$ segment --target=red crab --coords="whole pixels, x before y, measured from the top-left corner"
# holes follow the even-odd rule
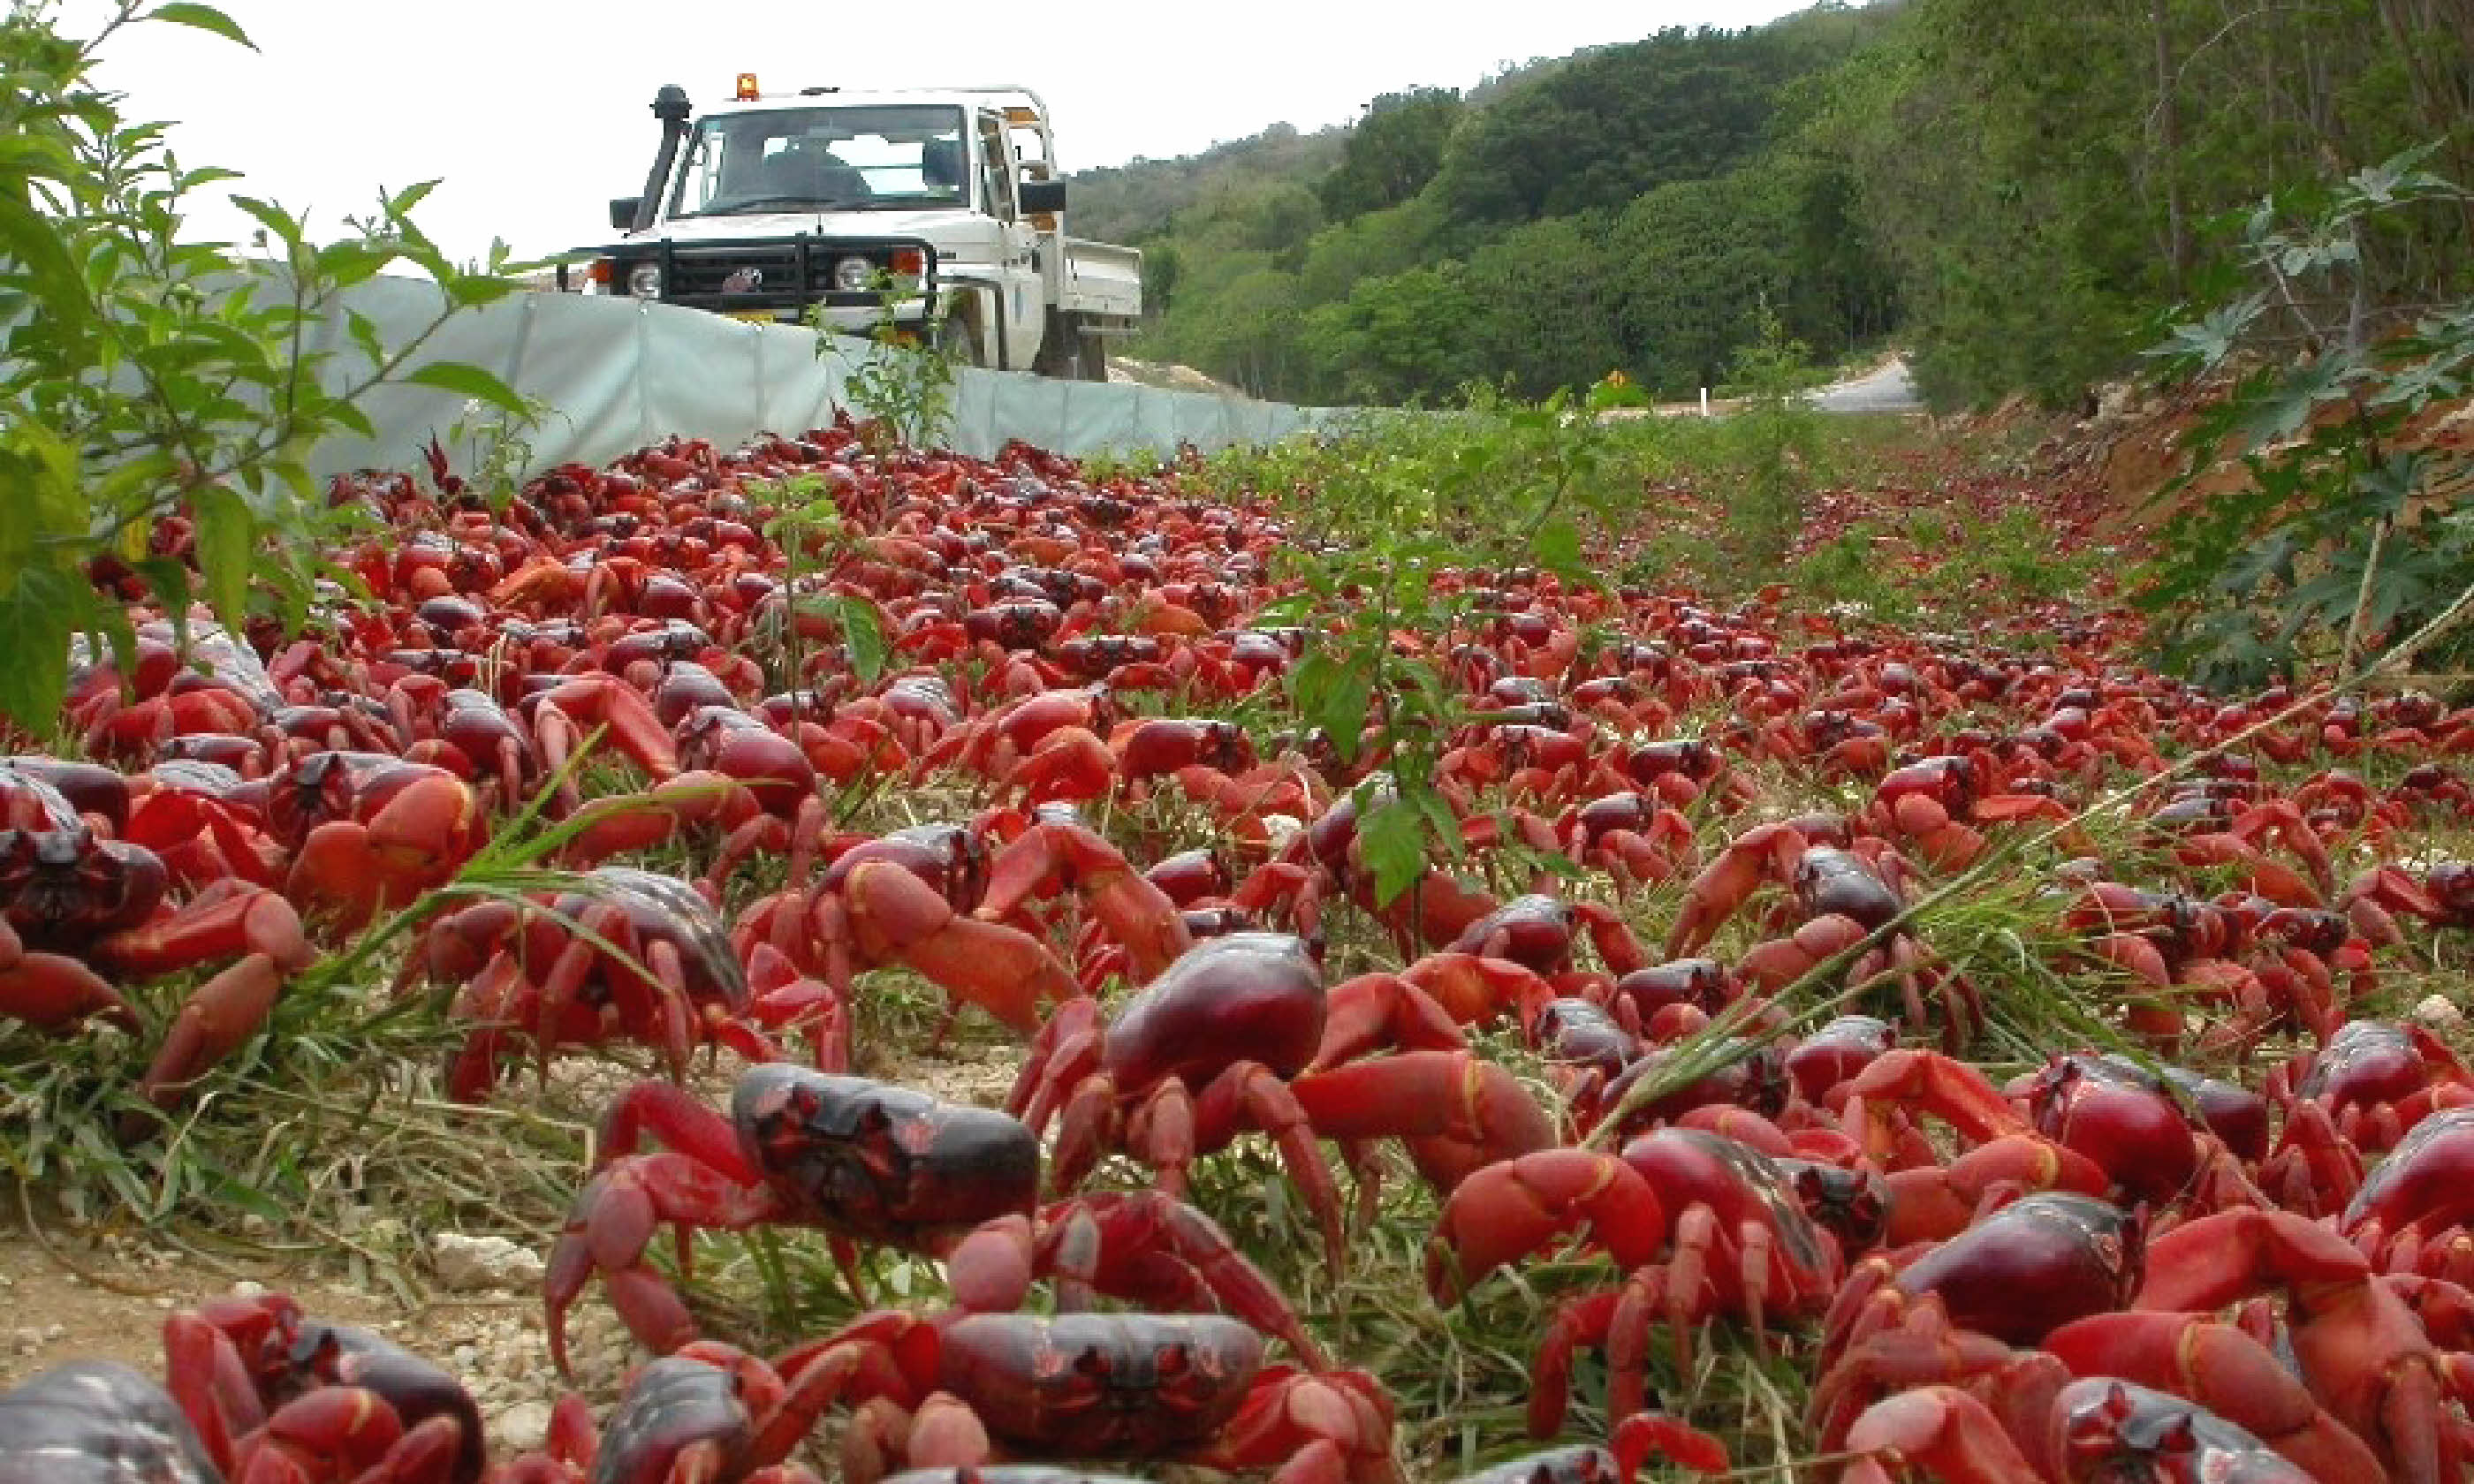
[[[1822,1308],[1846,1272],[1839,1237],[1807,1210],[1831,1200],[1865,1245],[1879,1235],[1883,1202],[1877,1186],[1843,1199],[1824,1193],[1821,1170],[1774,1158],[1743,1143],[1693,1129],[1666,1128],[1629,1141],[1617,1157],[1570,1149],[1548,1150],[1487,1167],[1462,1184],[1445,1203],[1427,1254],[1427,1284],[1438,1304],[1450,1302],[1494,1268],[1539,1249],[1560,1232],[1585,1225],[1626,1274],[1625,1282],[1566,1302],[1540,1342],[1533,1381],[1529,1426],[1535,1437],[1559,1432],[1567,1397],[1572,1351],[1601,1344],[1609,1349],[1609,1416],[1619,1421],[1643,1405],[1646,1338],[1655,1315],[1664,1314],[1687,1364],[1689,1328],[1723,1308],[1740,1308],[1762,1344],[1771,1316]],[[1654,1262],[1672,1234],[1672,1256]]]
[[[941,1256],[989,1218],[1034,1209],[1040,1151],[1029,1129],[1006,1114],[946,1103],[890,1085],[781,1065],[753,1066],[739,1079],[726,1119],[667,1082],[640,1082],[610,1105],[597,1146],[603,1165],[578,1195],[547,1266],[546,1309],[553,1359],[565,1371],[564,1313],[596,1271],[630,1331],[659,1353],[695,1337],[696,1328],[670,1284],[643,1257],[658,1226],[741,1229],[761,1224],[800,1224],[823,1227],[846,1274],[854,1274],[858,1241],[886,1243]],[[637,1152],[648,1134],[667,1147],[665,1153]]]
[[[328,918],[339,932],[355,932],[380,911],[394,910],[449,880],[482,843],[486,826],[473,788],[446,770],[381,754],[327,751],[308,754],[281,767],[264,782],[267,833],[293,852],[284,894]]]
[[[546,894],[529,905],[491,899],[445,916],[431,924],[398,982],[400,989],[420,975],[459,984],[452,1014],[473,1027],[449,1072],[449,1094],[465,1102],[488,1097],[513,1035],[524,1038],[543,1065],[561,1047],[628,1038],[660,1049],[679,1076],[697,1043],[725,1043],[753,1060],[779,1059],[764,1030],[830,1015],[832,997],[793,976],[777,976],[761,998],[712,909],[684,881],[629,868],[601,867],[578,890]]]
[[[1042,1457],[1165,1458],[1226,1472],[1272,1468],[1273,1484],[1392,1484],[1399,1475],[1392,1458],[1393,1405],[1387,1393],[1367,1373],[1264,1365],[1262,1337],[1237,1320],[1218,1316],[1066,1313],[1053,1317],[979,1313],[934,1321],[879,1312],[776,1362],[802,1413],[849,1400],[857,1410],[843,1442],[842,1475],[864,1484],[897,1466],[970,1466],[1005,1455]]]
[[[2284,1211],[2242,1209],[2194,1220],[2158,1238],[2151,1248],[2148,1277],[2137,1299],[2140,1309],[2180,1314],[2203,1313],[2263,1294],[2284,1296],[2291,1348],[2303,1381],[2332,1416],[2373,1448],[2393,1476],[2406,1484],[2433,1484],[2460,1477],[2468,1461],[2466,1438],[2443,1409],[2474,1395],[2474,1379],[2461,1358],[2441,1352],[2408,1302],[2402,1281],[2380,1277],[2361,1253],[2324,1227]]]
[[[2268,1095],[2279,1101],[2306,1100],[2319,1105],[2346,1139],[2372,1153],[2389,1148],[2433,1111],[2474,1103],[2474,1076],[2436,1036],[2420,1025],[2399,1025],[2378,1020],[2354,1020],[2342,1025],[2316,1053],[2305,1053],[2268,1075]]]
[[[168,879],[159,859],[142,847],[99,838],[83,825],[59,830],[0,830],[0,1009],[43,1030],[61,1031],[97,1017],[133,1034],[143,1029],[135,1010],[96,969],[150,978],[237,954],[239,960],[189,993],[134,1089],[137,1097],[168,1109],[194,1079],[254,1035],[269,1014],[285,979],[313,958],[291,903],[269,890],[231,880],[208,889],[176,910],[162,901]]]
[[[1993,783],[1977,758],[1964,755],[1931,756],[1890,772],[1878,785],[1865,820],[1869,827],[1886,838],[1906,843],[1929,867],[1946,872],[1962,870],[1982,852],[1985,841],[1970,825],[2040,819],[2065,824],[2072,816],[2056,800],[2043,794],[1987,794]]]
[[[2468,1231],[2468,1217],[2474,1217],[2474,1106],[2437,1112],[2416,1124],[2358,1187],[2344,1209],[2341,1225],[2349,1239],[2389,1272],[2427,1274],[2462,1283],[2474,1280],[2474,1233]]]
[[[900,962],[939,985],[957,1005],[974,1004],[1026,1036],[1038,1028],[1041,1003],[1065,999],[1076,991],[1072,977],[1043,944],[1016,927],[968,915],[977,874],[959,868],[939,835],[936,840],[877,842],[842,854],[811,888],[792,887],[758,901],[740,916],[731,935],[742,953],[767,943],[807,973],[818,975],[835,995],[847,999],[858,970]]]
[[[1248,1126],[1271,1133],[1319,1221],[1335,1270],[1341,1259],[1338,1192],[1315,1138],[1407,1137],[1421,1169],[1446,1188],[1470,1167],[1552,1142],[1543,1113],[1500,1068],[1442,1046],[1458,1044],[1452,1027],[1410,1011],[1408,1041],[1436,1048],[1308,1072],[1308,1067],[1395,1034],[1397,1027],[1378,1019],[1360,1024],[1352,1012],[1335,1023],[1319,968],[1305,943],[1289,935],[1245,932],[1207,940],[1183,956],[1104,1024],[1096,1000],[1071,1000],[1043,1029],[1007,1104],[1037,1131],[1063,1115],[1053,1173],[1057,1189],[1073,1188],[1105,1150],[1118,1145],[1159,1171],[1159,1189],[1179,1192],[1192,1159],[1220,1148]]]
[[[975,916],[990,924],[1006,921],[1033,900],[1069,890],[1076,892],[1122,952],[1132,976],[1146,982],[1164,972],[1194,942],[1172,899],[1129,864],[1120,850],[1081,825],[1044,821],[1031,826],[995,854],[989,865],[986,891]]]
[[[482,1475],[484,1438],[478,1409],[462,1385],[440,1369],[367,1330],[308,1320],[289,1295],[218,1301],[166,1320],[163,1339],[170,1391],[227,1476],[243,1482],[341,1477],[379,1484],[472,1484]]]
[[[1836,1475],[1840,1484],[1885,1484],[1915,1477],[2021,1484],[2114,1477],[2231,1484],[2310,1484],[2316,1477],[2280,1457],[2253,1435],[2192,1401],[2115,1377],[2089,1377],[2062,1386],[2043,1412],[2026,1411],[2027,1436],[2020,1439],[1990,1408],[1967,1392],[1949,1385],[1922,1386],[1885,1398],[1862,1413],[1846,1434],[1843,1451],[1859,1455]]]

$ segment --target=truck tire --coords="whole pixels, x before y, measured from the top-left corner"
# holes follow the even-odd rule
[[[1048,317],[1040,347],[1033,358],[1031,369],[1036,375],[1052,379],[1070,380],[1080,379],[1079,335],[1074,325],[1052,310]]]
[[[1077,379],[1093,383],[1105,383],[1107,379],[1105,342],[1101,336],[1078,327],[1074,332],[1077,347],[1075,359]]]
[[[948,316],[938,325],[934,344],[937,353],[950,362],[975,367],[981,365],[976,333],[970,323],[959,316]]]

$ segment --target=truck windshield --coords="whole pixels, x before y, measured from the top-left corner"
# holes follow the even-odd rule
[[[824,107],[713,114],[701,119],[679,175],[668,212],[671,217],[711,216],[803,208],[861,209],[963,203],[966,176],[963,110],[950,107],[907,106]]]

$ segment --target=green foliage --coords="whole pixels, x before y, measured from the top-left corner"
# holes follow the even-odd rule
[[[1741,410],[1722,423],[1736,453],[1740,475],[1730,491],[1726,523],[1746,556],[1759,570],[1768,571],[1782,562],[1802,519],[1804,496],[1813,484],[1822,454],[1821,417],[1804,395],[1816,381],[1806,346],[1787,337],[1782,323],[1763,304],[1759,319],[1759,339],[1737,352],[1730,392],[1741,397]]]
[[[812,682],[801,617],[812,615],[829,620],[841,634],[843,660],[863,685],[873,686],[886,667],[891,648],[877,606],[862,596],[815,592],[814,578],[833,571],[861,534],[844,513],[820,475],[803,471],[769,486],[751,486],[751,495],[777,511],[760,532],[783,551],[785,605],[768,610],[760,634],[768,670],[768,684],[794,693]]]
[[[1428,87],[1376,97],[1344,141],[1340,163],[1314,187],[1325,216],[1336,224],[1415,199],[1441,167],[1448,139],[1467,109],[1457,90]]]
[[[2039,515],[2023,507],[2007,510],[1989,525],[1968,532],[1942,571],[1955,578],[1945,585],[1945,593],[1953,604],[1965,603],[1971,594],[1992,589],[2019,602],[2035,603],[2058,600],[2079,591],[2098,569],[2098,558],[2085,551],[2064,554],[2055,549],[2051,532]],[[1934,544],[1948,545],[1948,537]]]
[[[125,2],[89,41],[61,36],[42,6],[21,7],[0,21],[0,62],[11,82],[0,107],[0,710],[33,730],[53,725],[65,688],[72,634],[84,634],[92,653],[124,652],[133,636],[124,608],[99,591],[89,573],[133,571],[182,623],[194,590],[232,631],[262,610],[296,628],[307,616],[327,552],[353,513],[327,507],[307,468],[310,450],[330,435],[372,431],[355,403],[376,385],[392,380],[449,391],[519,419],[527,412],[520,396],[479,368],[419,359],[422,347],[450,315],[516,290],[515,264],[497,247],[484,272],[456,267],[411,220],[429,183],[383,196],[352,236],[318,246],[302,220],[270,202],[234,198],[261,226],[273,260],[245,261],[229,245],[178,240],[185,196],[235,173],[179,162],[158,125],[132,121],[89,78],[99,48],[128,24],[177,23],[248,44],[234,22],[204,5],[170,4],[146,14]],[[438,317],[405,345],[382,347],[371,323],[340,308],[341,293],[400,264],[427,275],[442,293]],[[158,519],[179,515],[194,523],[196,570],[146,555]],[[302,347],[323,322],[346,324],[349,349],[316,353]]]
[[[1362,281],[1341,303],[1322,307],[1309,317],[1303,346],[1310,357],[1329,354],[1333,364],[1346,369],[1335,394],[1343,401],[1395,405],[1416,400],[1430,388],[1456,385],[1478,373],[1476,360],[1465,343],[1465,330],[1478,310],[1478,299],[1458,264],[1446,264]]]
[[[1528,399],[1589,387],[1618,367],[1644,388],[1683,397],[1721,377],[1735,347],[1757,334],[1758,305],[1770,302],[1794,335],[1832,355],[1888,329],[1897,299],[1856,215],[1856,183],[1843,162],[1774,144],[1775,108],[1789,84],[1845,57],[1885,24],[1873,12],[1819,10],[1747,33],[1668,31],[1634,45],[1601,49],[1464,96],[1431,88],[1379,98],[1346,137],[1338,163],[1313,182],[1319,211],[1310,217],[1290,186],[1258,171],[1217,178],[1192,190],[1168,228],[1144,240],[1155,269],[1142,356],[1193,365],[1257,395],[1305,402],[1441,405],[1467,381],[1486,381]]]
[[[2154,0],[2136,6],[2021,6],[2002,0],[1918,0],[1900,11],[1883,41],[1794,99],[1800,148],[1839,165],[1857,188],[1853,209],[1873,250],[1893,268],[1918,382],[1936,403],[1987,406],[2023,390],[2050,406],[2076,405],[2092,383],[2123,372],[2173,306],[2212,300],[2244,271],[2240,238],[2210,238],[2203,225],[2264,196],[2332,188],[2340,158],[2375,158],[2438,135],[2445,168],[2462,180],[2474,173],[2474,97],[2462,84],[2474,61],[2474,32],[2447,9],[2362,0],[2234,12],[2205,0]],[[2365,267],[2368,303],[2429,303],[2464,290],[2474,212],[2459,209],[2401,223]]]
[[[1360,838],[1379,900],[1389,903],[1461,849],[1458,819],[1434,780],[1444,740],[1462,721],[1467,699],[1437,664],[1454,644],[1485,636],[1490,616],[1476,608],[1467,585],[1437,585],[1443,573],[1538,565],[1580,585],[1597,580],[1583,559],[1584,529],[1613,523],[1637,488],[1598,414],[1623,395],[1616,386],[1579,398],[1561,392],[1536,404],[1510,401],[1477,388],[1461,413],[1419,419],[1371,415],[1337,434],[1214,455],[1196,480],[1207,491],[1278,501],[1301,537],[1282,557],[1300,592],[1264,610],[1264,621],[1310,624],[1318,640],[1285,680],[1300,718],[1324,735],[1343,758],[1381,764],[1357,789]],[[1436,636],[1411,646],[1401,635]]]
[[[511,412],[477,399],[467,403],[462,416],[449,428],[437,451],[461,467],[467,490],[484,500],[495,511],[503,512],[533,470],[535,435],[555,411],[546,401],[527,396],[521,399],[518,411]]]
[[[1794,67],[1794,60],[1770,30],[1742,33],[1668,28],[1642,41],[1588,54],[1477,113],[1454,138],[1434,183],[1440,201],[1453,216],[1470,221],[1513,223],[1594,209],[1616,209],[1665,182],[1721,175],[1761,147],[1776,89]]]
[[[1303,135],[1290,124],[1275,124],[1248,138],[1216,145],[1196,156],[1168,160],[1135,159],[1127,164],[1070,174],[1070,228],[1076,235],[1116,242],[1146,243],[1161,235],[1181,213],[1210,199],[1266,181],[1306,183],[1323,178],[1340,160],[1345,135],[1337,129]]]
[[[1904,626],[1914,621],[1919,607],[1908,586],[1896,582],[1880,546],[1884,535],[1874,527],[1860,523],[1829,541],[1816,546],[1789,567],[1783,576],[1792,593],[1805,602],[1830,608],[1852,607],[1860,610],[1863,616],[1881,623]]]
[[[847,369],[842,394],[864,419],[867,438],[879,453],[896,446],[926,447],[940,442],[951,420],[958,359],[943,339],[941,318],[926,325],[926,340],[897,320],[897,306],[916,286],[881,274],[877,287],[880,313],[868,335],[866,354],[851,355],[847,339],[825,323],[821,304],[811,310],[811,323],[816,333],[816,355],[843,358]]]
[[[2462,495],[2468,461],[2463,449],[2399,437],[2421,413],[2466,395],[2474,372],[2474,300],[2462,299],[2423,313],[2405,333],[2373,339],[2365,331],[2366,280],[2377,243],[2412,230],[2413,217],[2462,208],[2474,196],[2421,166],[2435,150],[2426,146],[2353,175],[2307,210],[2265,201],[2244,220],[2243,254],[2260,287],[2205,316],[2177,324],[2156,354],[2177,371],[2206,375],[2268,353],[2185,437],[2186,471],[2166,493],[2180,504],[2163,529],[2153,583],[2142,602],[2157,614],[2169,658],[2213,682],[2248,685],[2320,659],[2345,659],[2423,628],[2461,595],[2474,567],[2474,514]],[[2189,492],[2229,452],[2249,477],[2200,501]],[[2455,658],[2474,650],[2463,636],[2443,639],[2441,653]]]

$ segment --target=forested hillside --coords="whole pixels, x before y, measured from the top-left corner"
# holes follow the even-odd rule
[[[1259,395],[1304,401],[1436,402],[1479,380],[1532,396],[1621,371],[1661,394],[1718,383],[1768,317],[1823,360],[1897,337],[1938,401],[1986,402],[2019,390],[2063,403],[2137,357],[2173,306],[2223,289],[2241,264],[2240,218],[2268,193],[2311,192],[2417,143],[2437,144],[2432,167],[2462,180],[2474,173],[2474,0],[2335,0],[2304,12],[2229,15],[2210,0],[2130,0],[2051,9],[1986,0],[1887,0],[1862,9],[1827,3],[1758,30],[1669,30],[1462,91],[1439,85],[1378,98],[1350,129],[1303,136],[1284,125],[1187,161],[1149,162],[1078,178],[1076,230],[1144,246],[1153,321],[1136,353],[1189,363]],[[2436,211],[2365,239],[2362,323],[2460,287],[2473,259],[2463,212]]]

